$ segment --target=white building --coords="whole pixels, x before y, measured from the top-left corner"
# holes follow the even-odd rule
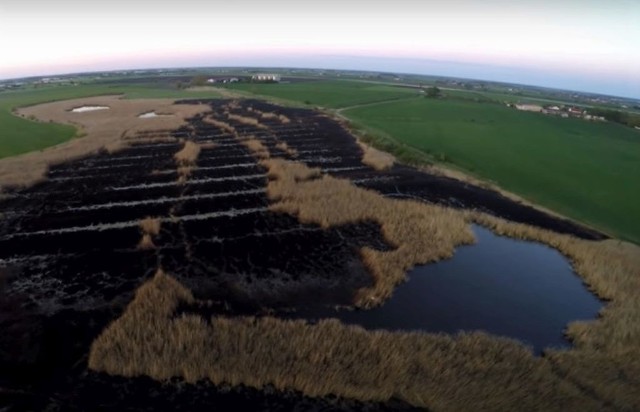
[[[252,81],[273,82],[280,82],[281,76],[278,74],[259,73],[261,74],[256,74],[252,76]]]

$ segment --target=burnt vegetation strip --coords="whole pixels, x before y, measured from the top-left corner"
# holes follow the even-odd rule
[[[488,408],[503,405],[543,405],[539,397],[549,395],[551,410],[577,406],[589,411],[602,405],[584,399],[575,386],[588,388],[601,399],[623,409],[640,406],[639,399],[625,395],[635,387],[625,376],[637,376],[637,322],[640,309],[631,291],[638,290],[638,263],[629,258],[633,251],[618,250],[616,244],[576,239],[599,239],[603,236],[510,200],[492,191],[388,162],[377,169],[363,164],[363,150],[340,124],[311,110],[283,108],[257,100],[185,101],[207,104],[210,109],[189,119],[183,127],[153,142],[148,134],[139,135],[143,145],[127,145],[112,153],[104,151],[49,168],[48,179],[31,187],[8,191],[0,204],[0,265],[13,271],[1,296],[21,309],[3,318],[3,326],[31,333],[36,347],[48,344],[38,331],[49,330],[67,319],[77,320],[78,330],[68,330],[68,338],[82,342],[68,361],[48,366],[52,376],[67,376],[67,388],[90,385],[96,374],[68,373],[84,367],[90,341],[104,331],[92,352],[94,368],[124,375],[181,376],[191,383],[200,380],[295,390],[318,396],[333,394],[362,400],[400,398],[409,403],[441,409],[460,409],[484,398]],[[313,325],[263,316],[274,309],[293,309],[311,305],[345,305],[384,300],[403,277],[408,264],[399,250],[402,242],[401,215],[395,224],[384,223],[391,211],[410,204],[414,214],[444,212],[461,235],[438,244],[429,258],[420,257],[413,263],[448,257],[454,245],[468,241],[464,226],[473,221],[490,227],[496,232],[552,245],[571,259],[577,271],[600,297],[611,301],[598,321],[572,324],[567,332],[577,347],[569,352],[550,352],[544,359],[535,359],[519,344],[482,335],[447,337],[413,334],[375,334],[329,322]],[[290,364],[276,357],[257,374],[249,375],[249,365],[256,363],[224,342],[235,337],[271,348],[297,341],[297,348],[282,347],[281,355],[316,368],[292,371]],[[131,360],[131,351],[148,351],[143,333],[150,333],[148,342],[182,335],[194,349],[185,359],[162,352]],[[129,303],[135,290],[142,296],[159,284],[169,285],[169,296],[160,294],[149,305],[154,310],[169,304],[173,308],[166,317],[137,310],[139,299]],[[146,327],[158,322],[157,336],[142,327],[129,334],[131,341],[113,341],[115,330],[129,331],[131,315]],[[501,378],[523,385],[501,398],[486,395],[508,387]],[[230,362],[237,362],[238,368],[217,365],[212,349]],[[484,382],[493,355],[504,361]],[[32,371],[48,362],[37,355],[27,362]],[[380,347],[366,359],[355,356],[362,348]],[[397,382],[382,377],[385,358]],[[395,273],[385,288],[374,289],[390,272]],[[485,372],[475,380],[465,363]],[[176,278],[153,276],[159,266]],[[346,212],[337,217],[326,214],[337,205]],[[50,380],[41,392],[62,390]],[[349,383],[363,379],[371,384],[358,388]],[[461,380],[471,386],[469,393],[459,391]],[[0,360],[0,369],[12,361],[9,354]],[[19,385],[10,375],[3,378],[8,385]],[[318,379],[318,370],[327,370],[326,379]],[[557,371],[577,384],[564,383]],[[341,358],[350,366],[340,370]],[[202,353],[206,363],[192,356]],[[496,216],[527,225],[515,225]],[[127,359],[113,358],[115,351]],[[449,379],[444,370],[454,369]]]
[[[447,177],[434,175],[404,165],[380,166],[389,170],[383,171],[356,168],[361,164],[361,149],[347,130],[339,124],[326,116],[304,109],[285,109],[257,100],[244,100],[243,106],[266,112],[283,112],[294,121],[295,129],[289,132],[286,125],[281,125],[275,131],[279,140],[298,153],[299,159],[311,167],[327,168],[326,161],[331,160],[331,168],[354,168],[351,172],[347,171],[341,172],[340,177],[358,180],[373,178],[362,185],[380,192],[388,196],[415,198],[450,207],[479,210],[502,218],[588,239],[606,239],[604,235],[566,220],[555,217],[533,208],[513,201],[494,191]],[[199,104],[200,100],[191,100],[184,103]],[[228,125],[234,123],[226,118],[223,124]],[[250,131],[260,131],[253,129],[243,129],[243,133]]]

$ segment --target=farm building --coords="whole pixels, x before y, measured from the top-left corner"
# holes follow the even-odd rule
[[[259,73],[261,74],[256,74],[251,77],[252,81],[267,82],[280,82],[281,78],[282,77],[278,74]]]
[[[239,82],[239,79],[235,77],[230,77],[232,78],[209,78],[206,82],[211,84],[214,83],[235,83]]]
[[[515,107],[519,110],[535,112],[542,112],[543,108],[543,107],[539,105],[527,104],[516,104]]]
[[[583,110],[579,108],[573,107],[571,107],[567,110],[570,115],[579,117],[583,115]]]

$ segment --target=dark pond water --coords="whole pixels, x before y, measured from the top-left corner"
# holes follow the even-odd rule
[[[381,307],[366,311],[354,311],[326,309],[320,312],[295,314],[309,319],[335,317],[346,323],[360,325],[368,329],[409,330],[454,333],[461,331],[483,330],[495,334],[519,339],[539,353],[543,348],[571,346],[562,334],[568,323],[575,320],[595,318],[602,304],[582,283],[581,279],[574,273],[568,261],[557,251],[544,245],[501,237],[482,227],[473,226],[478,243],[459,248],[452,259],[429,265],[417,267],[408,274],[409,280],[397,288],[392,298]]]

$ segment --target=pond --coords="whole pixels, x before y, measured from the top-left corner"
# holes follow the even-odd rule
[[[72,111],[70,112],[79,113],[102,110],[107,110],[111,108],[107,106],[91,106],[88,105],[86,106],[77,107],[70,110]]]
[[[603,304],[586,287],[574,272],[566,258],[557,251],[544,245],[497,236],[485,228],[473,226],[478,243],[458,248],[453,258],[442,262],[417,267],[408,273],[409,280],[397,288],[393,296],[382,306],[374,309],[354,311],[327,309],[300,311],[293,316],[311,319],[334,317],[345,323],[360,325],[368,329],[407,330],[453,333],[460,331],[484,330],[492,334],[515,338],[532,347],[536,353],[547,347],[570,347],[562,332],[571,321],[594,319]]]
[[[143,113],[137,116],[140,118],[148,118],[167,117],[171,117],[174,115],[168,114],[159,114],[154,111],[149,112]]]

